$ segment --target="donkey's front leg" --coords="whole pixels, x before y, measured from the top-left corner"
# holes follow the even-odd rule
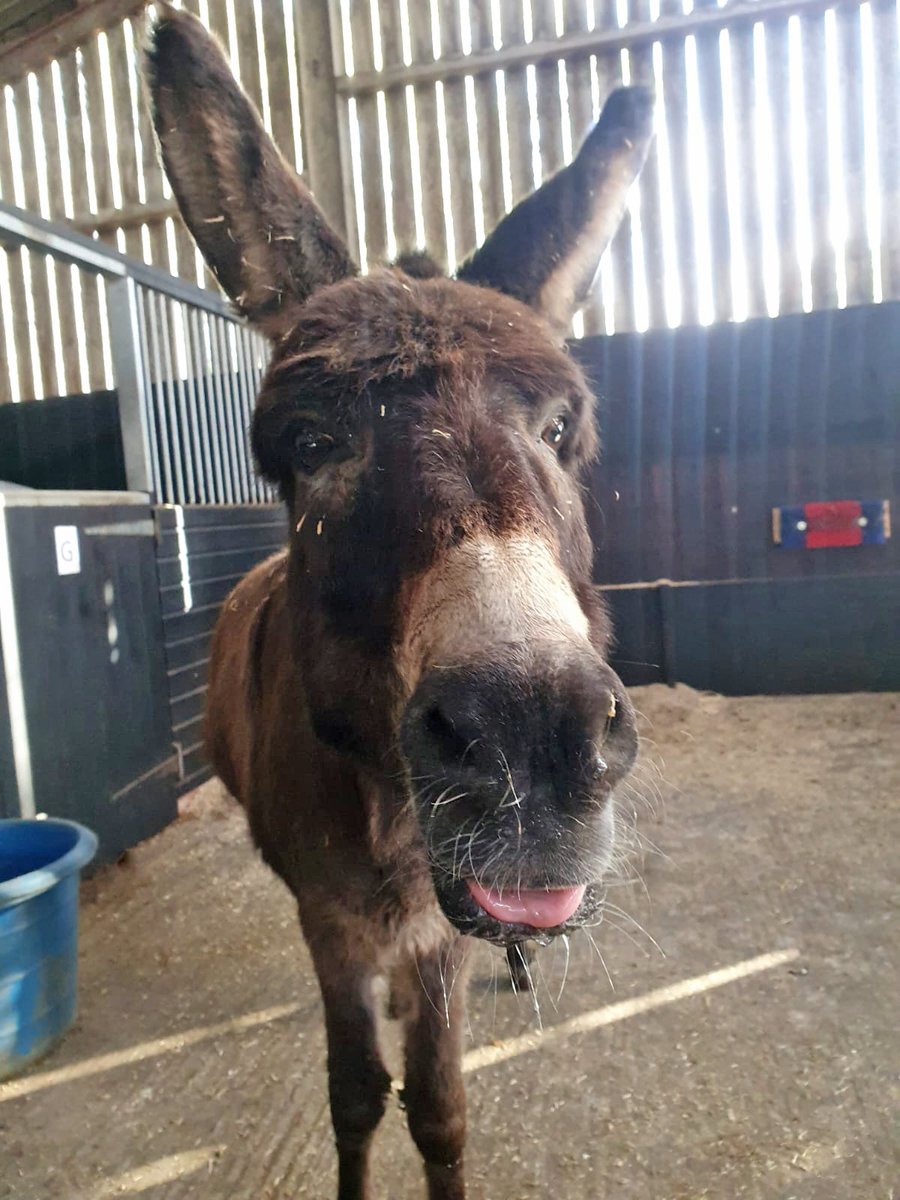
[[[424,1160],[430,1200],[464,1200],[463,1154],[465,1137],[465,1097],[461,1069],[461,1037],[464,1020],[468,970],[465,939],[457,938],[450,944],[418,960],[413,994],[415,1003],[407,1019],[404,1094],[410,1132]]]
[[[367,1183],[369,1150],[374,1132],[384,1113],[391,1081],[382,1061],[377,1041],[372,965],[355,959],[348,944],[333,936],[309,940],[324,1002],[327,1034],[330,1107],[335,1134],[339,1169],[338,1200],[366,1200],[369,1194]]]

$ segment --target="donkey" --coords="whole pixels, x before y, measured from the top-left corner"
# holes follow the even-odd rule
[[[185,221],[218,280],[247,320],[271,339],[272,355],[255,408],[250,438],[258,468],[280,491],[291,521],[288,548],[250,571],[225,602],[212,644],[206,734],[211,763],[246,812],[255,845],[294,895],[325,1005],[330,1102],[338,1154],[339,1200],[365,1200],[369,1148],[392,1087],[377,1044],[375,980],[386,976],[405,1035],[404,1101],[411,1135],[423,1157],[430,1200],[463,1200],[465,1117],[461,1046],[468,951],[475,936],[506,948],[561,935],[596,917],[615,844],[614,790],[633,765],[637,747],[634,710],[607,660],[611,625],[592,584],[592,557],[579,476],[596,451],[592,396],[563,342],[572,315],[584,301],[651,140],[653,96],[639,87],[615,91],[573,162],[513,210],[450,280],[421,253],[362,276],[309,192],[273,146],[213,38],[187,14],[164,7],[151,34],[147,73],[162,158]]]

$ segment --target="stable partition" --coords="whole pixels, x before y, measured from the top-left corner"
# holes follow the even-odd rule
[[[900,486],[900,303],[885,303],[832,312],[791,315],[736,324],[590,338],[575,345],[596,391],[603,452],[592,474],[588,510],[596,553],[595,575],[616,617],[617,663],[628,682],[683,681],[700,688],[733,693],[841,691],[900,688],[900,548],[890,529],[890,505]],[[779,544],[772,511],[817,503],[866,501],[883,515],[858,545],[809,548]]]
[[[282,505],[190,506],[168,505],[155,508],[157,562],[172,737],[179,763],[178,788],[184,792],[210,776],[202,735],[211,635],[223,600],[242,576],[260,561],[282,548],[287,538],[286,514]]]

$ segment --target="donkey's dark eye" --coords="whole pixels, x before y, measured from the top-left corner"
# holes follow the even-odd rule
[[[568,424],[567,416],[561,415],[557,415],[543,429],[541,435],[543,441],[549,446],[554,449],[558,449],[562,443]]]
[[[311,474],[327,461],[335,451],[336,445],[335,439],[329,435],[321,432],[306,431],[296,435],[293,442],[293,451],[292,458],[295,468]]]

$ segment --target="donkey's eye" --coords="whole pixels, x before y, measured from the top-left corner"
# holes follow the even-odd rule
[[[554,449],[558,449],[562,443],[568,424],[567,416],[561,415],[556,415],[544,428],[541,434],[542,440],[549,446]]]
[[[293,448],[293,463],[295,467],[308,473],[312,473],[327,461],[335,451],[336,445],[335,439],[329,435],[321,432],[306,431],[294,437]]]

